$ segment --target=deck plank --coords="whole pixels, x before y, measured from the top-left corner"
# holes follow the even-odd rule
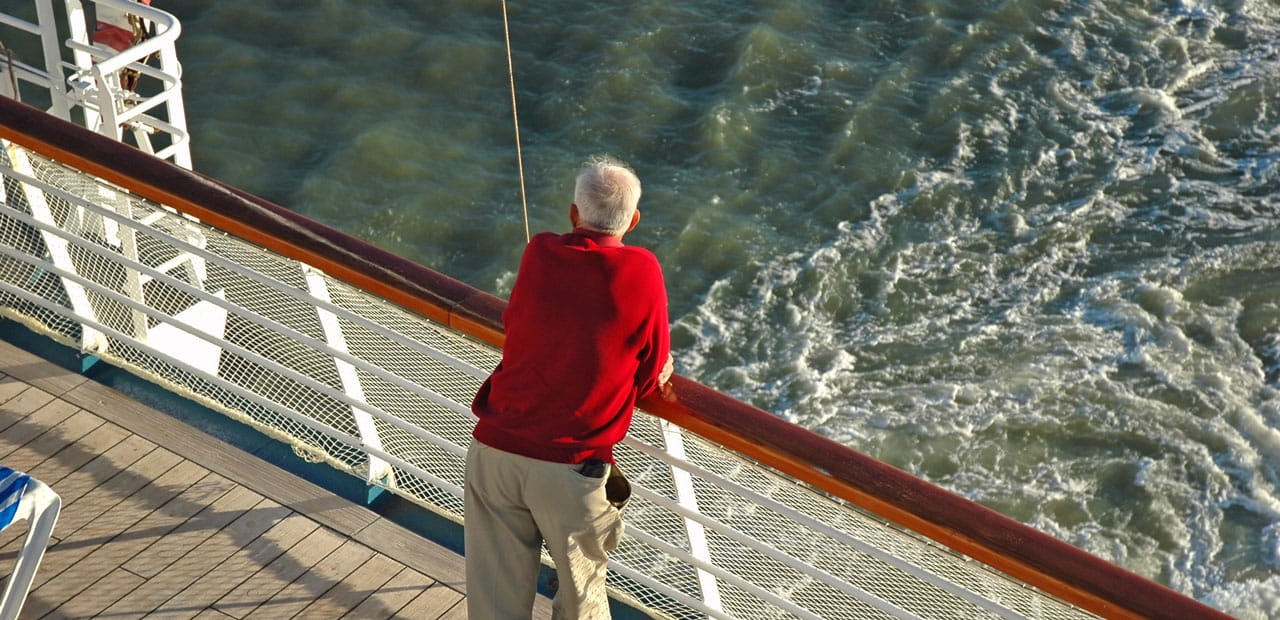
[[[0,403],[7,401],[28,388],[29,384],[7,374],[0,374]]]
[[[61,367],[11,343],[0,340],[0,359],[5,360],[3,369],[4,373],[53,395],[58,396],[88,380],[84,375]]]
[[[213,608],[209,608],[202,611],[196,618],[196,620],[230,620],[233,618]]]
[[[467,613],[465,601],[457,604],[445,613],[440,616],[438,620],[467,620]],[[539,617],[537,609],[539,608],[535,605],[535,618]]]
[[[172,600],[174,609],[185,607],[185,601],[174,600],[174,596],[213,571],[220,563],[257,538],[274,524],[288,515],[290,511],[269,500],[262,500],[247,509],[239,510],[240,504],[230,502],[237,495],[234,491],[223,497],[228,499],[224,512],[238,515],[236,519],[191,548],[175,561],[164,565],[163,556],[157,561],[146,560],[147,554],[141,554],[125,567],[138,575],[136,568],[140,563],[155,572],[147,576],[147,583],[131,592],[114,609],[127,615],[148,613],[161,608]],[[164,550],[170,552],[183,546],[179,546]]]
[[[430,574],[438,581],[465,594],[465,561],[461,556],[432,541],[426,539],[389,520],[379,518],[355,534],[354,538],[382,553],[395,557],[406,558],[405,564],[422,572]]]
[[[108,543],[94,552],[98,557],[92,554],[81,562],[87,566],[112,564],[119,567],[132,560],[157,541],[185,523],[218,498],[226,494],[235,485],[230,481],[215,474],[206,473],[203,477],[183,490],[172,499],[121,533]],[[84,579],[74,573],[73,569],[65,572],[52,582],[56,584],[60,580],[74,584]]]
[[[350,590],[345,580],[360,566],[369,560],[375,553],[369,548],[353,540],[347,540],[331,553],[245,617],[257,620],[268,620],[276,618],[292,618],[311,602],[323,597],[332,590],[337,589],[344,591]]]
[[[215,603],[213,607],[235,618],[244,618],[261,604],[267,601],[341,545],[344,541],[343,537],[327,528],[318,528],[293,547],[288,554],[282,555],[258,571],[238,587]]]
[[[107,450],[61,480],[55,490],[62,498],[64,515],[70,505],[115,477],[156,448],[154,444],[135,435],[130,434]],[[67,533],[69,529],[60,516],[59,527],[55,531],[55,538]]]
[[[460,556],[322,488],[104,386],[0,341],[0,464],[15,463],[52,487],[63,498],[63,510],[21,618],[202,618],[218,620],[249,617],[398,618],[465,617],[463,560]],[[0,533],[0,579],[11,569],[27,527],[24,522]],[[539,596],[538,618],[547,617],[548,602]]]
[[[64,404],[53,407],[45,407],[54,400],[54,396],[34,388],[28,388],[15,397],[0,405],[0,420],[5,420],[8,425],[0,434],[0,460],[71,415],[77,409]]]
[[[304,510],[323,524],[347,535],[359,531],[377,518],[376,514],[335,495],[319,486],[302,479],[255,456],[221,442],[210,442],[209,437],[169,416],[131,400],[123,400],[111,389],[93,382],[78,385],[63,396],[71,402],[96,412],[111,421],[131,419],[133,432],[166,446],[218,473],[234,480],[295,510]]]
[[[465,606],[463,594],[437,583],[417,596],[398,613],[396,617],[411,618],[442,618],[459,607],[463,608],[461,617],[465,617]]]
[[[54,609],[47,611],[43,609],[48,599],[39,598],[33,601],[29,599],[24,609],[24,617],[40,617],[47,620],[58,619],[75,619],[95,617],[115,602],[147,581],[122,568],[116,568]]]
[[[23,418],[56,399],[53,394],[27,384],[23,390],[19,391],[16,395],[0,404],[0,415],[7,417]]]
[[[182,459],[172,452],[157,448],[151,443],[147,452],[118,473],[88,490],[82,495],[69,501],[65,498],[55,537],[60,539],[72,535],[102,514],[110,510],[178,464]]]
[[[174,498],[190,488],[204,470],[197,465],[184,461],[130,498],[99,516],[75,534],[74,539],[89,548],[87,553],[64,571],[54,576],[41,589],[35,590],[47,604],[55,601],[44,593],[58,592],[64,596],[90,584],[120,568],[157,536],[163,536],[182,522],[167,515],[160,510]]]
[[[413,599],[435,583],[433,579],[410,567],[404,567],[401,571],[374,592],[356,607],[341,617],[350,620],[383,620],[397,616],[397,612]]]
[[[55,454],[27,472],[31,475],[51,485],[60,481],[112,448],[131,433],[112,423],[106,422],[80,438],[73,444]]]
[[[298,617],[305,618],[338,618],[355,608],[375,593],[392,578],[404,569],[404,565],[383,555],[370,552],[372,556],[338,584],[313,601],[299,612]]]
[[[191,618],[196,616],[243,583],[260,568],[286,553],[292,547],[320,526],[306,517],[297,513],[292,513],[279,521],[255,540],[236,551],[233,555],[180,592],[156,610],[154,616],[169,619]]]
[[[28,474],[52,487],[57,484],[69,475],[118,443],[129,433],[112,424],[104,423],[69,446],[27,471]],[[0,532],[0,551],[10,550],[15,541],[26,535],[25,529],[9,528]]]
[[[105,423],[101,418],[87,411],[76,409],[73,413],[51,428],[3,457],[4,466],[20,471],[30,472],[43,462]],[[55,400],[44,407],[59,407],[68,406],[65,401]]]
[[[33,582],[31,593],[37,600],[27,603],[34,610],[50,611],[68,601],[90,584],[81,582],[55,580],[65,571],[72,568],[114,535],[109,531],[103,535],[100,530],[88,526],[98,517],[108,513],[136,490],[177,463],[177,457],[164,458],[163,451],[153,450],[133,465],[139,466],[136,470],[122,472],[66,506],[55,529],[55,541],[48,549]],[[110,516],[104,522],[111,523]]]
[[[164,571],[168,573],[171,565],[208,540],[225,527],[240,519],[247,513],[266,500],[260,495],[246,488],[237,486],[232,489],[166,536],[156,541],[125,564],[125,568],[143,577],[152,578]]]
[[[201,612],[196,618],[196,620],[231,620],[233,616],[229,616],[213,608],[209,608]]]
[[[63,458],[48,459],[35,469],[46,469],[47,477],[28,472],[55,490],[61,497],[64,508],[101,480],[106,480],[116,473],[114,468],[120,463],[136,457],[137,452],[143,445],[136,442],[125,442],[133,436],[117,427],[113,429],[100,426],[97,432],[88,435],[94,439],[85,445],[78,445],[59,452],[58,456]],[[0,533],[0,543],[5,551],[12,550],[14,541],[25,535],[26,529],[9,528]],[[54,530],[54,541],[66,535],[64,523]],[[13,555],[0,555],[0,562]],[[90,448],[101,448],[94,453]]]

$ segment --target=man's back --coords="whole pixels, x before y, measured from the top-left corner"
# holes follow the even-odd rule
[[[502,363],[478,393],[473,408],[481,419],[474,434],[480,442],[517,454],[550,461],[574,463],[593,458],[612,462],[611,447],[626,434],[635,400],[657,387],[659,373],[668,353],[666,295],[661,270],[655,257],[646,249],[624,246],[617,237],[581,229],[565,235],[546,233],[536,236],[527,247],[504,319],[507,335]]]

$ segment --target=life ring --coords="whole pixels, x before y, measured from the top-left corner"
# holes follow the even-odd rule
[[[138,16],[112,6],[97,5],[97,20],[93,37],[94,46],[105,51],[121,52],[148,39],[155,24]],[[121,86],[130,91],[136,91],[139,75],[136,71],[126,69],[121,71]],[[132,0],[140,4],[150,6],[152,0]]]

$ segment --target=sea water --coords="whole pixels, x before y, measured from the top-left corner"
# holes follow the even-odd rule
[[[533,230],[566,230],[575,167],[591,154],[610,153],[631,162],[644,182],[641,225],[625,240],[654,250],[666,269],[677,371],[915,474],[1244,619],[1280,616],[1280,28],[1280,6],[1273,0],[825,0],[511,0],[508,11],[528,219]],[[184,24],[179,48],[197,169],[498,295],[509,293],[525,236],[501,0],[154,1]]]

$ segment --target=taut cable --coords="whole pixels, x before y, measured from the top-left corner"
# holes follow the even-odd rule
[[[502,0],[502,9],[508,68],[508,72],[511,96],[512,112],[515,135],[522,211],[527,244],[530,239],[530,233],[524,176],[520,134],[516,97],[516,93],[512,55],[508,21],[506,0]]]

